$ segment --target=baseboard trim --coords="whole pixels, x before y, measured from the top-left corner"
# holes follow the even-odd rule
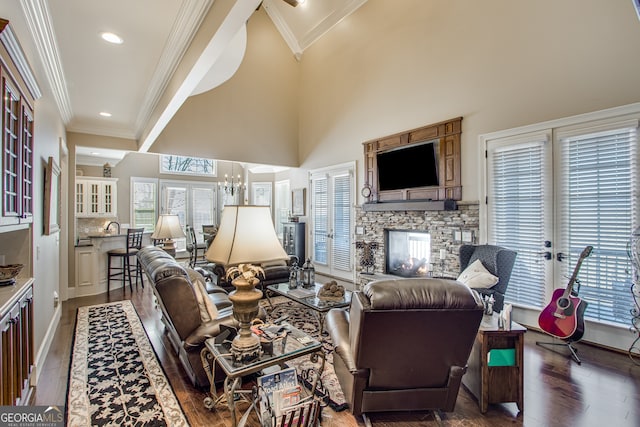
[[[36,356],[32,374],[31,377],[31,385],[36,387],[38,380],[40,371],[39,367],[43,366],[50,349],[53,339],[61,318],[62,304],[60,303],[56,308],[51,322],[50,323],[41,345]]]

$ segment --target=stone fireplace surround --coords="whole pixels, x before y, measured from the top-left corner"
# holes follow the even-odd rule
[[[363,284],[378,278],[384,274],[385,262],[385,229],[429,231],[431,238],[431,257],[432,263],[431,270],[434,276],[457,277],[459,273],[458,251],[463,242],[454,241],[454,231],[472,231],[474,236],[478,236],[479,218],[479,205],[477,201],[472,202],[458,201],[456,210],[410,211],[365,211],[360,205],[356,209],[356,229],[361,228],[365,234],[355,235],[355,241],[376,242],[379,248],[374,253],[375,265],[373,276],[361,274],[364,270],[360,263],[363,249],[356,249],[356,270],[358,274],[358,283]],[[444,272],[440,267],[440,249],[445,249]]]

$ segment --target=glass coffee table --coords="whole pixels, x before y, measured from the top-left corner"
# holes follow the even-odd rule
[[[352,295],[352,291],[346,290],[343,298],[338,300],[328,300],[322,299],[317,296],[318,291],[322,288],[323,284],[316,283],[314,287],[307,288],[299,287],[291,289],[288,282],[266,286],[267,290],[279,295],[284,296],[300,304],[309,309],[311,309],[319,324],[319,335],[322,336],[324,321],[327,312],[334,308],[344,308],[350,306]],[[271,305],[270,298],[268,303]]]
[[[265,352],[258,359],[248,362],[235,363],[230,353],[231,342],[227,340],[221,342],[216,342],[216,338],[210,338],[205,341],[205,345],[200,354],[204,369],[210,381],[210,397],[205,398],[204,404],[207,409],[212,409],[225,401],[231,414],[232,423],[233,427],[245,425],[252,409],[257,411],[258,417],[262,417],[258,408],[258,397],[256,389],[241,389],[242,377],[258,372],[276,365],[283,367],[286,361],[300,357],[309,355],[313,362],[321,361],[319,369],[314,378],[311,390],[315,390],[319,379],[324,368],[325,356],[321,343],[304,332],[286,323],[282,323],[284,337],[277,338],[272,341],[271,354]],[[215,384],[215,363],[219,364],[226,375],[223,393],[218,397]],[[251,404],[239,422],[237,420],[235,406],[236,398],[242,398]]]

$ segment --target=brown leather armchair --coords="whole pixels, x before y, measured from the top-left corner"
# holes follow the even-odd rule
[[[364,415],[368,412],[431,410],[453,411],[463,375],[483,314],[483,305],[478,295],[460,282],[444,279],[410,278],[412,279],[386,280],[369,283],[362,291],[354,293],[349,311],[334,309],[327,314],[326,326],[335,348],[333,363],[340,384],[354,416]]]

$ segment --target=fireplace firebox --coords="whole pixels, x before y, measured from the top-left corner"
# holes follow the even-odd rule
[[[426,276],[429,274],[431,259],[431,237],[428,231],[412,230],[399,230],[385,229],[385,273],[405,277],[417,277]]]

